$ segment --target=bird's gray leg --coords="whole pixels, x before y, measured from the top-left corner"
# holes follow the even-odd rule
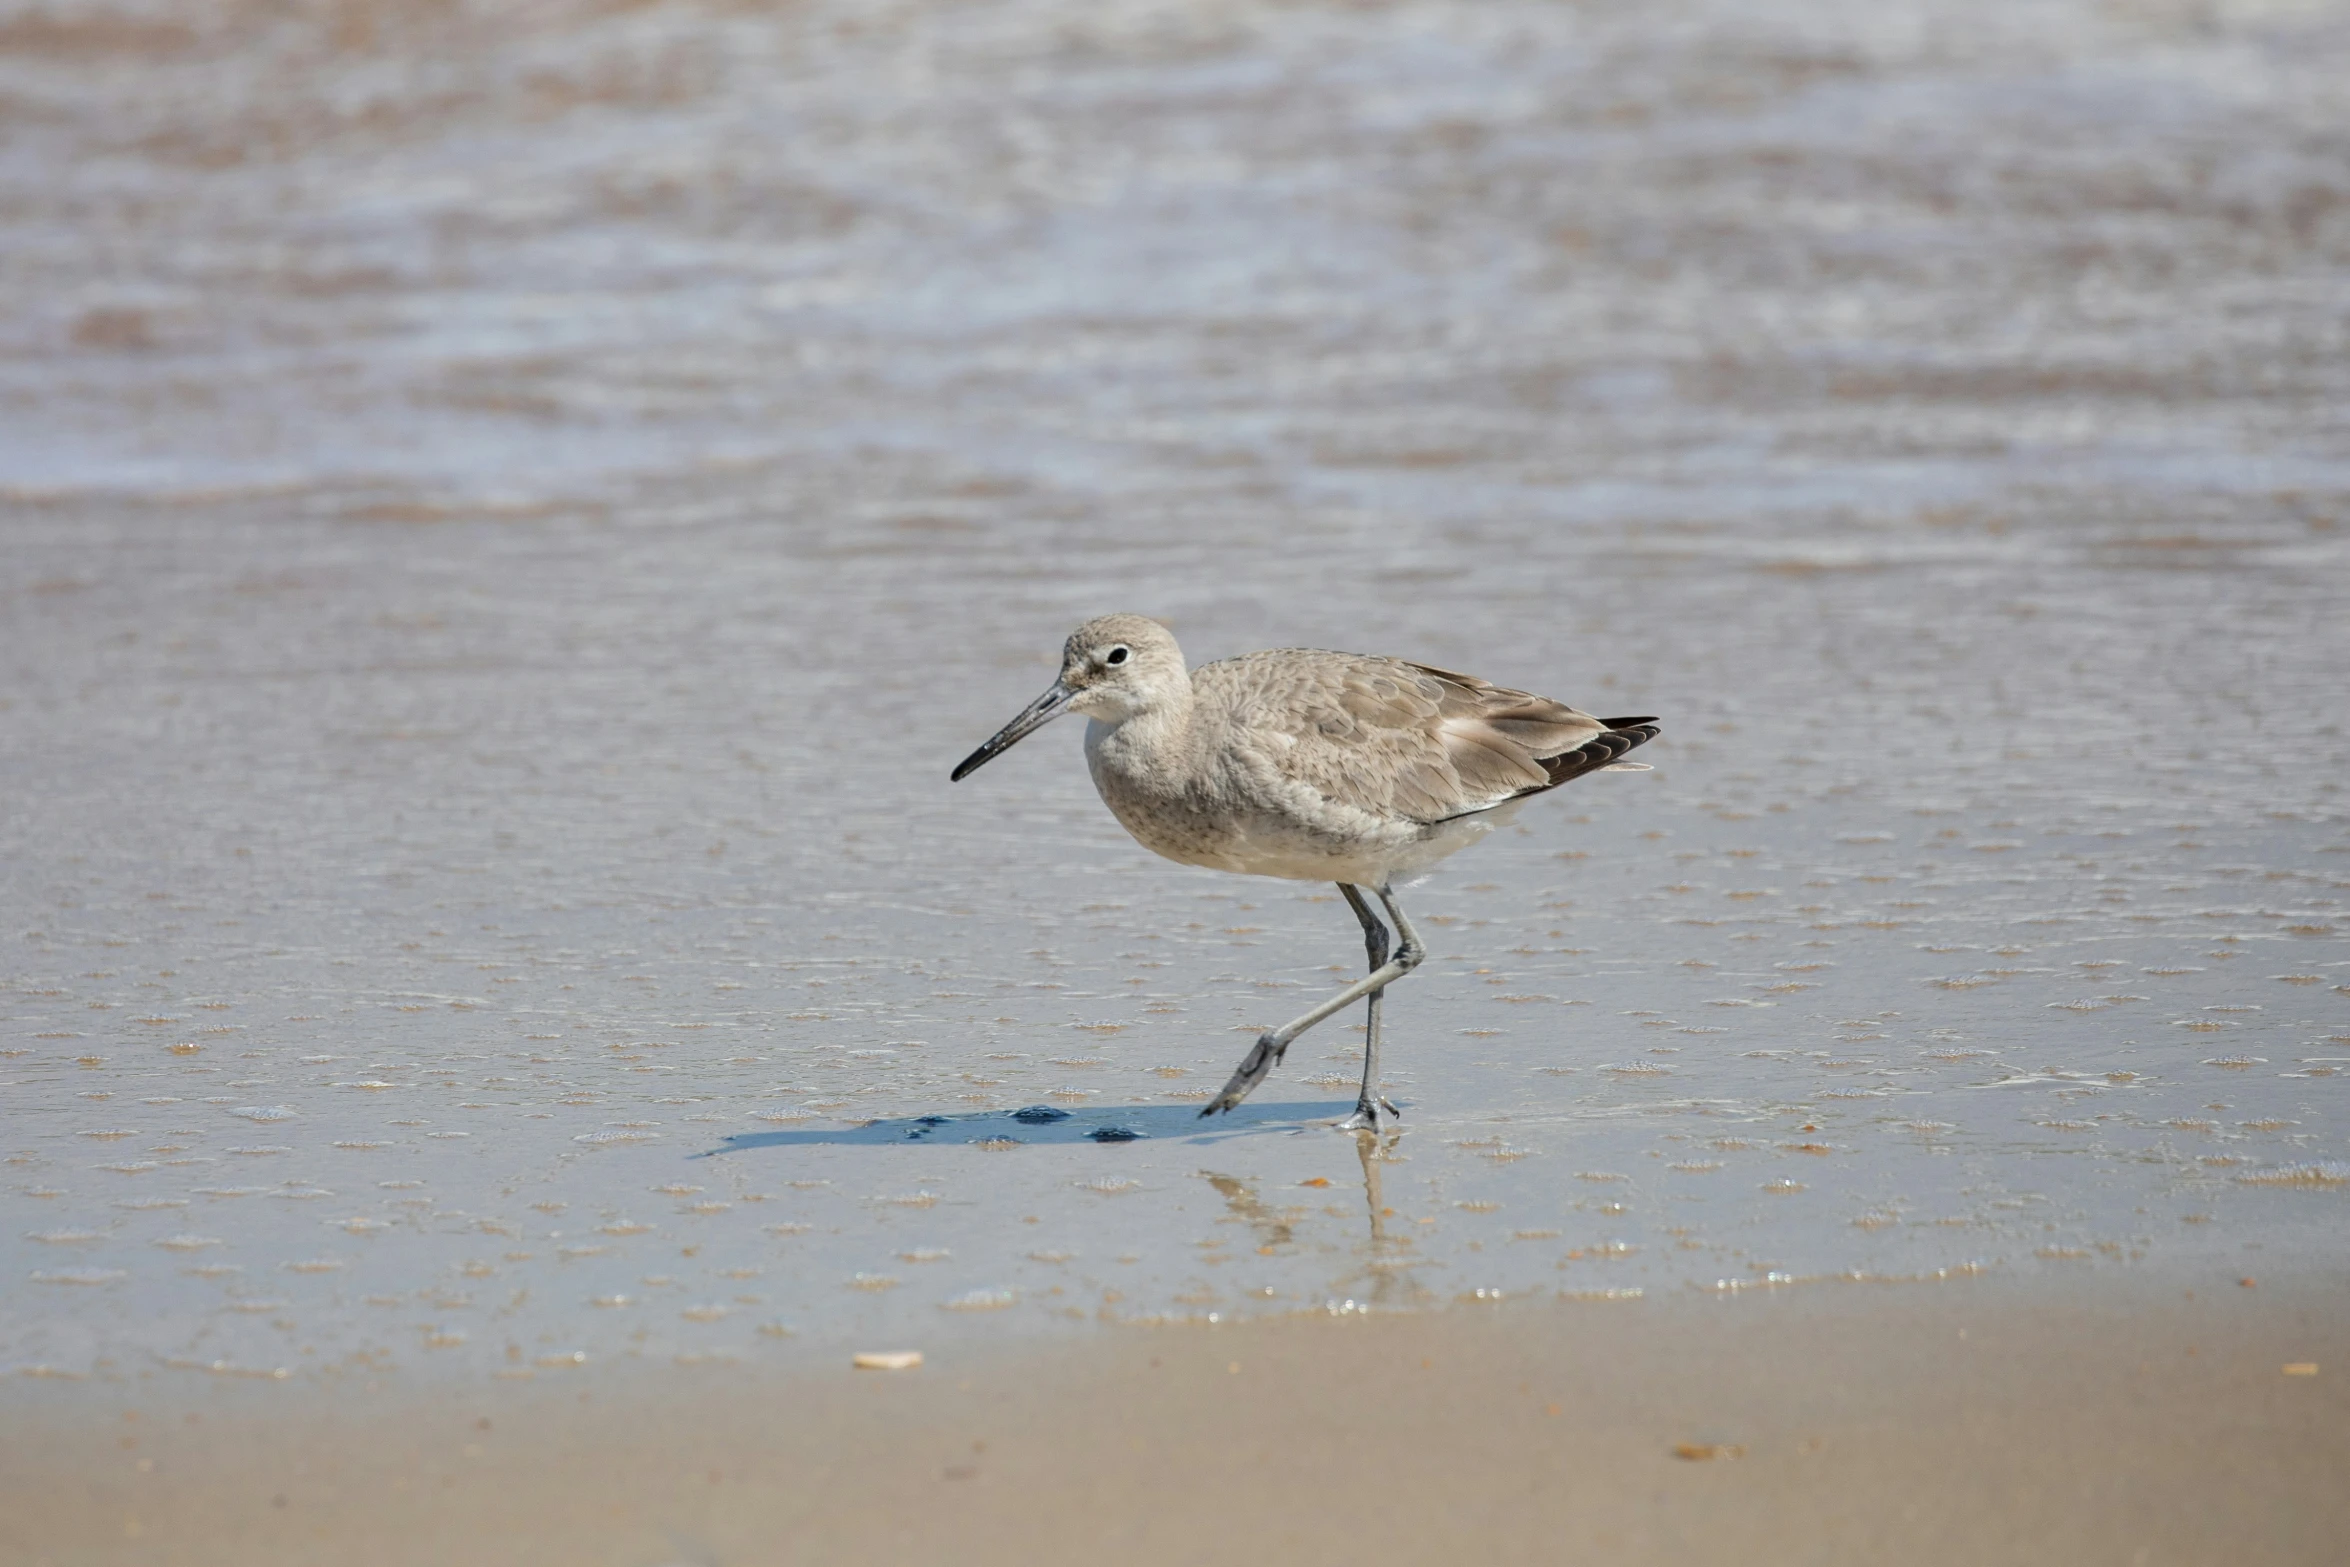
[[[1222,1091],[1200,1113],[1202,1117],[1231,1109],[1241,1102],[1281,1059],[1289,1044],[1306,1030],[1363,997],[1377,993],[1419,965],[1426,955],[1426,948],[1397,905],[1390,888],[1384,886],[1376,890],[1403,944],[1393,957],[1366,976],[1299,1017],[1260,1036]]]
[[[1355,1111],[1338,1125],[1341,1130],[1379,1131],[1382,1111],[1391,1119],[1401,1119],[1394,1105],[1376,1094],[1384,989],[1372,991],[1368,997],[1364,1071]],[[1356,887],[1341,882],[1339,886],[1363,927],[1369,970],[1375,972],[1388,961],[1390,942],[1389,933]]]

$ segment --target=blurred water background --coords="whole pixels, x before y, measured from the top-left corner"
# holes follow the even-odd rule
[[[557,1375],[627,1357],[755,1360],[988,1334],[1567,1294],[1628,1311],[1659,1294],[2341,1255],[2350,1134],[2350,741],[2350,7],[2291,3],[1459,3],[6,0],[0,39],[0,1370],[71,1376]],[[1068,627],[1114,608],[1167,616],[1194,660],[1290,643],[1403,654],[1666,725],[1651,772],[1578,782],[1410,894],[1436,953],[1389,1007],[1399,1139],[1341,1137],[1360,1036],[1328,1024],[1229,1122],[1192,1119],[1249,1041],[1360,964],[1355,924],[1330,890],[1217,876],[1146,856],[1094,800],[1067,724],[950,790],[946,769],[1048,681]]]

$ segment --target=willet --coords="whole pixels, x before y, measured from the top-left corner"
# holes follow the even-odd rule
[[[1266,1076],[1298,1035],[1359,999],[1369,998],[1364,1069],[1356,1110],[1341,1127],[1374,1130],[1399,1112],[1378,1093],[1381,1008],[1385,988],[1422,962],[1427,949],[1395,900],[1393,881],[1415,876],[1504,823],[1519,801],[1609,765],[1659,732],[1653,717],[1597,718],[1559,702],[1442,669],[1392,658],[1307,649],[1261,651],[1188,670],[1175,638],[1160,623],[1138,615],[1114,614],[1087,621],[1066,640],[1060,676],[1046,692],[952,770],[956,782],[1063,712],[1087,717],[1086,756],[1096,788],[1120,824],[1146,849],[1181,863],[1288,879],[1335,882],[1363,926],[1370,973],[1297,1018],[1262,1035],[1202,1116],[1235,1108]],[[1390,935],[1364,896],[1367,889],[1383,904],[1400,944],[1390,954]]]

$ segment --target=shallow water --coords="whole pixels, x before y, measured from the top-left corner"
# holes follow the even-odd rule
[[[65,1374],[557,1373],[622,1357],[781,1357],[1119,1321],[2064,1268],[2339,1247],[2350,1184],[2350,825],[2346,821],[2350,21],[2338,7],[1711,8],[1180,6],[396,8],[354,4],[1,11],[2,406],[0,936],[0,1367]],[[950,789],[945,770],[1045,684],[1068,626],[1119,607],[1169,616],[1194,660],[1290,642],[1406,654],[1606,710],[1662,714],[1653,772],[1579,781],[1406,895],[1436,954],[1390,1001],[1395,1140],[1341,1137],[1360,1035],[1325,1024],[1236,1117],[1193,1119],[1249,1042],[1360,965],[1355,925],[1332,891],[1175,868],[1133,847],[1093,798],[1065,724]]]

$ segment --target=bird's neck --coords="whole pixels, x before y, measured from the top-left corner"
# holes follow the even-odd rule
[[[1187,680],[1181,688],[1155,693],[1150,704],[1116,720],[1089,720],[1086,741],[1088,760],[1097,771],[1106,771],[1125,779],[1159,786],[1179,785],[1186,775],[1190,748],[1187,743],[1195,712],[1195,701]]]

